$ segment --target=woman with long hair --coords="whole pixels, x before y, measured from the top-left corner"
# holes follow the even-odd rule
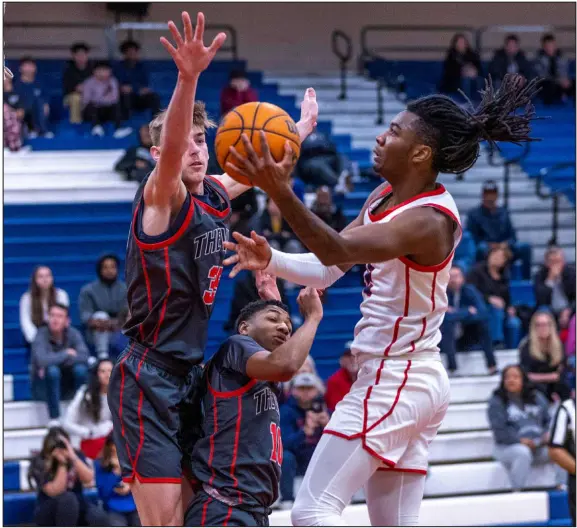
[[[529,379],[552,400],[566,400],[570,395],[570,390],[564,379],[565,361],[563,346],[559,337],[555,320],[551,312],[544,310],[538,310],[533,316],[530,323],[529,334],[521,343],[519,348],[520,354],[520,361],[523,367],[527,371]]]
[[[95,364],[90,374],[88,384],[80,387],[66,412],[63,422],[63,427],[72,434],[81,437],[81,450],[88,457],[94,460],[98,457],[108,435],[112,429],[112,422],[107,400],[108,385],[113,365],[109,359],[102,359]]]
[[[130,490],[130,485],[122,481],[121,469],[112,435],[106,437],[101,457],[95,464],[96,484],[100,498],[109,516],[110,526],[131,526],[133,527],[141,525],[135,503]]]
[[[34,341],[38,328],[48,322],[48,312],[51,305],[60,304],[69,307],[69,295],[63,290],[54,286],[54,281],[52,272],[50,268],[46,266],[38,266],[34,268],[31,278],[29,289],[21,296],[20,303],[20,324],[25,340],[29,345]]]
[[[548,401],[542,393],[535,389],[520,365],[510,365],[503,370],[500,385],[494,392],[488,407],[488,416],[495,442],[494,457],[506,467],[514,491],[520,491],[526,486],[532,463],[545,463],[549,461],[547,448],[549,420]],[[563,483],[563,476],[560,471],[555,484]]]
[[[442,78],[440,84],[440,91],[447,94],[453,94],[462,89],[471,100],[478,97],[477,92],[481,86],[481,61],[477,52],[472,49],[468,40],[464,34],[458,33],[453,36],[450,43],[443,66]]]

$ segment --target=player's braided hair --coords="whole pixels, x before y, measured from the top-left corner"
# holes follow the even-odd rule
[[[255,314],[265,309],[270,306],[276,306],[289,313],[289,309],[285,304],[280,301],[274,300],[257,300],[246,305],[241,311],[239,315],[236,320],[235,327],[237,331],[241,323],[247,321],[252,318]]]
[[[416,125],[419,134],[424,143],[433,149],[433,170],[446,173],[461,173],[472,167],[479,156],[480,150],[479,143],[485,139],[492,146],[501,141],[517,144],[538,140],[530,137],[530,122],[535,119],[535,110],[531,100],[538,91],[538,78],[528,82],[523,76],[516,74],[507,74],[498,90],[494,89],[491,78],[485,81],[485,89],[480,91],[482,99],[478,107],[471,112],[460,106],[447,96],[441,95],[426,96],[408,104],[407,110],[421,118]],[[517,115],[514,111],[523,107],[523,112]]]

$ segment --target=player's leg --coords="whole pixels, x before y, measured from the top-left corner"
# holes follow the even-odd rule
[[[341,516],[343,510],[349,503],[352,497],[370,478],[381,464],[379,460],[368,453],[363,447],[361,439],[348,440],[336,436],[325,434],[321,439],[308,466],[304,479],[297,495],[291,515],[291,519],[294,526],[342,526],[347,525]]]

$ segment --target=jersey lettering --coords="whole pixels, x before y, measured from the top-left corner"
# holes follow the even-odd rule
[[[280,466],[282,466],[283,456],[283,449],[281,433],[281,428],[275,423],[271,421],[270,427],[270,431],[272,439],[272,450],[270,460],[276,462]]]
[[[267,387],[263,389],[256,392],[253,397],[256,402],[256,415],[259,415],[261,412],[269,410],[277,410],[277,400],[275,395],[270,388]]]
[[[209,289],[204,291],[203,300],[206,305],[212,305],[215,299],[217,290],[219,285],[223,270],[223,266],[212,266],[209,271],[208,276],[211,280],[209,285]]]
[[[194,258],[198,259],[204,256],[210,255],[223,250],[223,241],[229,240],[229,230],[226,228],[220,227],[199,235],[199,236],[194,239]]]

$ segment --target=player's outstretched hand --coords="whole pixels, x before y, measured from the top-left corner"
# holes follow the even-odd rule
[[[281,296],[278,289],[276,276],[273,275],[262,270],[257,270],[255,274],[255,279],[257,291],[261,299],[266,301],[271,300],[281,301]]]
[[[296,126],[299,132],[299,136],[302,142],[310,135],[317,126],[318,114],[319,110],[315,91],[312,87],[306,89],[301,106],[301,114],[300,119]]]
[[[313,319],[319,322],[323,316],[323,307],[318,293],[316,289],[311,287],[306,287],[301,290],[297,298],[297,302],[301,313],[304,319],[307,320]]]
[[[242,270],[264,270],[268,265],[272,256],[272,250],[266,239],[252,231],[250,239],[237,232],[233,232],[233,237],[237,243],[226,241],[223,243],[225,249],[236,252],[234,254],[223,261],[224,266],[235,264],[229,275],[232,279]]]
[[[186,12],[182,12],[182,18],[184,29],[184,40],[173,21],[168,21],[168,26],[176,44],[176,48],[164,37],[160,37],[160,41],[172,57],[178,68],[180,76],[188,80],[193,79],[206,69],[226,39],[226,34],[221,32],[214,39],[209,48],[205,47],[203,42],[205,22],[203,13],[199,12],[197,16],[197,24],[193,35],[193,30],[190,15]]]

